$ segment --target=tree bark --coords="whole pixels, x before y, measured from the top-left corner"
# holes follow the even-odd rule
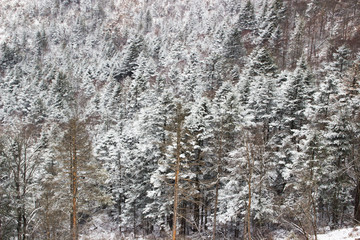
[[[217,224],[216,226],[217,216],[218,199],[219,183],[219,175],[217,178],[215,193],[215,203],[214,210],[213,227],[213,235],[212,239],[215,240],[216,238],[216,230]],[[218,172],[220,167],[221,166],[218,166]]]
[[[251,153],[250,153],[248,144],[246,141],[245,146],[246,144],[246,149],[247,163],[249,172],[248,183],[248,197],[247,216],[247,230],[248,240],[251,240],[251,204],[252,196],[251,185],[253,170],[253,166]]]
[[[176,124],[177,122],[176,131],[176,166],[175,175],[174,192],[174,196],[173,219],[172,236],[172,240],[176,240],[176,231],[177,217],[179,194],[179,184],[178,186],[179,180],[180,164],[181,144],[181,125],[182,121],[181,112],[181,107],[179,104],[177,107],[177,117]]]
[[[355,190],[355,194],[354,205],[355,203],[354,210],[354,220],[356,224],[359,224],[360,222],[360,181],[359,179]]]
[[[21,197],[20,186],[20,160],[21,162],[19,155],[20,157],[20,152],[17,160],[16,158],[17,162],[18,160],[17,164],[16,177],[15,182],[17,197],[16,195],[17,203],[18,204],[20,204]],[[21,239],[22,227],[22,210],[21,206],[17,206],[17,235],[18,239]]]
[[[73,143],[72,163],[72,167],[71,165],[72,171],[72,219],[72,238],[73,240],[77,240],[78,239],[77,228],[77,150],[76,146],[77,142],[76,141],[76,123],[74,123],[74,131],[73,140],[72,145]]]
[[[215,240],[216,238],[217,219],[218,198],[219,193],[220,175],[221,168],[220,165],[222,161],[223,147],[223,142],[222,144],[223,138],[223,132],[222,128],[223,126],[223,122],[221,122],[221,130],[218,142],[219,146],[217,164],[217,177],[216,181],[215,198],[214,214],[213,223],[213,234],[212,239]]]
[[[177,156],[176,167],[175,179],[174,192],[174,198],[173,215],[173,222],[172,231],[173,229],[172,239],[175,240],[176,238],[176,225],[177,217],[178,199],[178,186],[179,170],[180,158],[181,157]]]
[[[136,238],[136,201],[134,201],[133,206],[133,234],[135,240]]]

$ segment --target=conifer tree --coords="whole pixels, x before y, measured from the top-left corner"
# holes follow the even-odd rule
[[[106,203],[107,199],[107,195],[101,190],[101,184],[105,179],[106,175],[99,163],[95,161],[92,155],[92,145],[84,122],[75,117],[69,120],[64,126],[65,133],[57,148],[58,157],[62,164],[63,168],[59,174],[63,177],[62,181],[68,188],[68,198],[70,221],[70,238],[74,240],[78,239],[79,233],[79,222],[82,217],[89,209],[85,208],[87,204],[94,204],[100,206],[101,203]]]
[[[185,120],[186,135],[187,143],[186,154],[188,163],[184,170],[188,177],[187,185],[188,189],[187,193],[190,206],[193,210],[193,214],[189,214],[188,219],[192,219],[191,223],[193,232],[200,232],[207,229],[206,223],[208,216],[208,202],[212,195],[211,191],[214,178],[212,170],[214,163],[214,157],[212,153],[212,149],[211,142],[214,137],[212,128],[213,126],[213,116],[211,110],[211,103],[206,97],[202,97],[198,102],[193,104],[189,114]]]
[[[238,125],[240,121],[240,117],[239,100],[238,96],[234,93],[232,84],[228,82],[224,82],[220,89],[217,92],[213,102],[214,126],[214,133],[213,149],[215,155],[214,158],[213,173],[215,184],[213,191],[214,210],[213,217],[213,228],[212,239],[216,239],[217,235],[217,226],[218,220],[217,218],[219,209],[225,209],[226,203],[225,201],[220,202],[223,183],[228,173],[225,168],[230,160],[230,152],[236,147],[232,144],[236,141],[239,131]]]
[[[236,28],[231,29],[224,43],[224,56],[229,62],[233,64],[237,64],[242,63],[242,58],[243,58],[245,54],[245,50],[243,46],[241,34],[241,31],[235,27]]]
[[[257,24],[256,19],[254,7],[253,3],[249,0],[246,3],[246,4],[242,9],[239,15],[238,22],[238,26],[243,35],[250,31],[250,32],[255,30]]]
[[[36,214],[35,218],[38,223],[38,228],[35,232],[34,238],[45,238],[49,239],[68,238],[69,234],[68,225],[69,218],[67,212],[69,204],[63,200],[68,198],[67,191],[65,191],[64,187],[67,189],[67,186],[63,186],[63,182],[60,175],[62,165],[57,161],[56,150],[55,150],[58,143],[59,139],[54,140],[54,136],[62,135],[60,133],[61,129],[57,126],[49,124],[45,125],[42,130],[41,140],[44,145],[42,152],[40,168],[37,174],[38,175],[37,180],[39,186],[37,190],[39,197],[38,202],[41,207]]]
[[[289,47],[289,58],[290,62],[288,66],[291,67],[295,67],[298,60],[302,55],[304,50],[304,46],[305,30],[304,31],[305,25],[305,21],[302,16],[297,16],[296,25],[292,33],[291,32]]]
[[[155,117],[156,129],[155,133],[156,138],[155,142],[159,147],[159,151],[155,167],[156,169],[151,173],[150,182],[152,185],[152,189],[148,191],[147,196],[151,199],[149,203],[147,203],[144,212],[145,216],[153,221],[161,229],[156,229],[162,233],[167,229],[172,229],[172,205],[173,201],[169,200],[173,196],[173,183],[171,180],[171,173],[173,169],[171,162],[174,158],[169,159],[167,158],[168,146],[170,143],[170,137],[168,133],[168,128],[170,128],[175,112],[174,94],[168,90],[165,90],[160,96],[158,101],[154,105],[154,113],[153,117]]]
[[[144,41],[142,37],[143,36],[135,36],[131,39],[130,39],[126,49],[125,50],[122,61],[120,67],[120,68],[116,73],[115,71],[114,77],[119,81],[120,81],[127,77],[131,77],[138,66],[137,63],[137,59],[142,51],[144,47]]]
[[[273,158],[277,159],[278,163],[277,176],[274,184],[278,186],[277,192],[282,194],[285,186],[285,182],[290,182],[291,170],[298,154],[298,150],[297,145],[302,137],[301,128],[308,123],[308,117],[306,110],[309,105],[313,100],[313,79],[307,67],[306,61],[302,57],[298,62],[297,67],[292,75],[287,77],[287,81],[283,83],[283,98],[281,101],[283,105],[281,103],[277,106],[276,113],[277,111],[276,122],[278,124],[277,129],[273,129],[276,133],[271,140],[275,151],[272,152]]]
[[[118,125],[110,129],[106,132],[100,138],[97,142],[95,150],[95,156],[97,161],[101,162],[107,172],[109,177],[106,182],[107,184],[108,191],[111,195],[112,199],[112,203],[114,204],[114,209],[110,209],[111,214],[117,222],[119,226],[119,231],[122,232],[121,225],[122,227],[122,219],[124,199],[124,183],[125,185],[124,176],[124,165],[123,160],[121,154],[121,145],[120,137],[121,129],[118,129]]]

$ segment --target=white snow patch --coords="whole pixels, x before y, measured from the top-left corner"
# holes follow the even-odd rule
[[[356,227],[352,228],[347,228],[335,230],[327,233],[318,235],[318,240],[353,240],[359,238],[360,238],[360,227]]]
[[[353,240],[360,239],[360,225],[359,227],[355,227],[339,229],[331,231],[329,231],[323,234],[317,234],[317,240]],[[303,239],[300,235],[296,234],[295,233],[280,229],[273,232],[273,239],[278,240],[288,240]],[[309,240],[310,239],[314,240],[316,236],[309,236]]]

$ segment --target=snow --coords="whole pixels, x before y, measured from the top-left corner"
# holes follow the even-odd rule
[[[353,240],[359,238],[360,238],[360,227],[356,227],[352,228],[347,228],[335,230],[327,233],[318,235],[318,240]]]
[[[353,240],[360,239],[360,227],[351,227],[349,228],[344,228],[331,231],[326,232],[328,233],[318,234],[317,236],[317,240]],[[302,239],[295,236],[291,231],[290,233],[284,230],[278,230],[274,232],[274,240],[279,240]],[[308,239],[315,239],[314,235]]]
[[[89,227],[86,233],[80,236],[80,239],[84,240],[91,239],[116,239],[120,236],[116,232],[115,228],[116,228],[115,224],[109,224],[111,222],[106,215],[98,215],[91,223],[92,227]],[[317,237],[318,240],[352,240],[360,238],[360,227],[354,227],[352,228],[345,228],[331,231],[327,233],[323,234],[318,234]],[[275,234],[275,240],[288,240],[296,238],[294,235],[283,230],[278,230]],[[131,235],[124,239],[134,239]],[[315,239],[314,235],[313,237],[309,239]],[[135,238],[138,239],[143,239],[141,238]]]

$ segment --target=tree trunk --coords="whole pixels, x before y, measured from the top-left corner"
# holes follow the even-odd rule
[[[185,236],[186,236],[186,220],[187,210],[186,212],[187,205],[185,201],[183,201],[181,205],[182,206],[181,208],[181,212],[180,227],[181,231],[180,235]]]
[[[17,236],[19,240],[21,239],[22,231],[22,209],[19,205],[17,208]],[[19,175],[18,175],[18,179],[16,183],[17,198],[16,196],[17,202],[18,205],[21,199],[20,192]],[[20,169],[18,169],[18,174],[21,174],[20,173]]]
[[[217,215],[218,199],[219,183],[219,176],[216,178],[218,178],[216,183],[215,198],[214,214],[213,223],[213,234],[212,239],[215,240],[216,238],[216,227]],[[218,165],[218,172],[220,167]]]
[[[313,229],[314,238],[316,238],[313,240],[317,240],[318,239],[317,234],[317,213],[315,200],[312,194],[310,196],[311,200],[312,209],[313,213],[312,223]],[[310,192],[312,193],[312,191]]]
[[[355,190],[355,194],[354,205],[355,203],[354,210],[354,220],[356,224],[359,224],[360,222],[360,181],[359,179]]]
[[[23,217],[23,240],[26,240],[27,231],[26,230],[27,226],[27,222],[25,214],[25,205],[23,208],[22,219]]]
[[[73,142],[72,165],[72,191],[72,238],[73,240],[77,240],[78,236],[77,235],[77,161],[76,136],[76,126],[73,127],[75,128],[74,130],[75,132],[73,138]]]
[[[51,236],[50,229],[50,224],[49,209],[49,205],[48,194],[46,194],[46,199],[45,216],[45,227],[47,239],[49,240],[51,239],[50,236]]]
[[[119,232],[121,236],[122,231],[121,227],[121,223],[122,219],[121,220],[122,208],[121,206],[122,202],[122,191],[119,195],[118,204],[118,216]],[[121,163],[121,159],[119,156],[118,160],[119,172],[119,176],[120,188],[122,188],[122,170]]]
[[[172,238],[174,240],[176,240],[176,224],[177,218],[178,200],[178,186],[179,168],[180,158],[181,157],[177,156],[176,167],[175,179],[174,192],[174,198],[173,215],[173,222],[172,231],[173,229]]]
[[[337,226],[339,221],[339,208],[338,204],[339,206],[338,199],[338,190],[337,188],[333,194],[332,205],[332,214],[331,212],[332,216],[333,228]]]
[[[200,224],[200,209],[199,205],[197,201],[199,201],[199,199],[195,198],[194,211],[194,221],[195,227],[192,228],[193,231],[196,232],[201,229]]]
[[[201,229],[200,222],[200,205],[201,197],[200,199],[201,192],[198,176],[196,179],[196,185],[197,191],[196,195],[194,199],[194,213],[193,211],[194,217],[194,221],[195,227],[193,227],[193,231],[195,231],[195,232]]]
[[[253,166],[251,152],[250,154],[248,143],[244,143],[246,144],[246,152],[248,168],[249,172],[248,183],[248,198],[247,217],[247,230],[248,240],[251,240],[251,202],[252,198],[251,185],[253,170]]]
[[[26,240],[27,230],[27,223],[25,207],[25,201],[27,182],[27,153],[26,146],[24,146],[23,166],[23,171],[22,175],[23,179],[22,178],[23,183],[22,202],[22,212],[23,230],[23,240]]]
[[[201,232],[204,230],[204,217],[205,213],[204,212],[205,202],[203,202],[203,205],[201,207],[200,222],[199,225],[200,223],[199,227],[200,226],[199,228]]]
[[[208,218],[208,214],[207,216],[208,212],[208,209],[207,211],[208,207],[208,200],[209,199],[205,198],[204,213],[204,231],[207,231],[208,229],[207,224]]]
[[[21,239],[21,231],[22,233],[21,228],[22,224],[21,221],[22,217],[21,216],[21,208],[17,208],[17,233],[18,239]]]
[[[133,234],[135,240],[136,238],[136,201],[134,201],[133,206]]]
[[[215,240],[216,238],[217,217],[218,200],[218,196],[220,180],[220,173],[221,169],[220,165],[222,161],[223,147],[223,142],[222,144],[223,136],[223,130],[221,129],[220,135],[218,141],[219,146],[217,164],[217,177],[216,181],[215,198],[214,214],[213,223],[213,234],[212,239]],[[221,121],[221,128],[223,127],[223,123]]]
[[[180,164],[181,144],[181,129],[182,117],[180,116],[181,112],[181,107],[179,104],[177,107],[177,119],[176,124],[177,122],[176,131],[176,168],[175,173],[174,194],[174,199],[173,216],[172,239],[175,240],[176,238],[176,232],[177,216],[179,196],[179,184],[178,186],[179,180]]]

